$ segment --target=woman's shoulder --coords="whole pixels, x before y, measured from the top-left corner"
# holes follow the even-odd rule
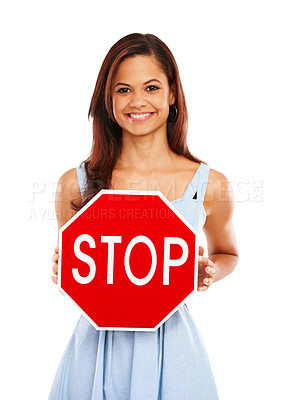
[[[181,171],[187,172],[188,171],[198,170],[198,169],[201,163],[202,164],[208,168],[209,168],[209,173],[208,182],[209,182],[213,183],[207,186],[210,186],[208,191],[212,190],[211,189],[211,185],[213,188],[215,183],[216,189],[221,186],[225,184],[227,182],[229,182],[227,177],[221,172],[213,168],[209,165],[202,161],[201,162],[197,161],[190,160],[183,157],[180,163]]]
[[[209,212],[213,211],[214,208],[218,209],[219,208],[224,208],[224,206],[232,206],[234,201],[234,197],[233,190],[231,183],[227,176],[222,172],[210,167],[209,174],[208,182],[205,194],[205,198],[204,203]]]
[[[59,179],[58,184],[58,189],[66,196],[69,201],[69,199],[71,200],[80,196],[80,188],[79,188],[77,172],[76,168],[71,168],[63,173]]]
[[[209,181],[210,181],[216,184],[222,184],[229,181],[225,174],[209,166]]]

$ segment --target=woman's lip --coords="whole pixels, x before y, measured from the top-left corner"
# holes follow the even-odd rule
[[[148,115],[144,117],[135,118],[129,115],[132,114],[130,113],[127,114],[129,119],[130,120],[134,122],[144,121],[150,119],[154,113],[155,112],[150,112],[150,115]],[[139,115],[142,114],[147,114],[147,112],[143,112],[143,113],[131,113],[133,114]]]

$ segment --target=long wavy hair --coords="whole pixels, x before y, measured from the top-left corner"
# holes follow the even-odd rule
[[[112,171],[121,152],[122,144],[122,128],[114,121],[111,92],[114,76],[121,62],[127,58],[139,55],[154,56],[159,66],[167,77],[169,86],[175,96],[175,105],[170,107],[167,123],[167,137],[169,145],[173,152],[195,162],[204,162],[189,152],[186,141],[188,122],[188,116],[185,98],[177,65],[173,55],[165,43],[153,34],[132,33],[122,38],[111,47],[102,64],[98,75],[88,114],[88,119],[92,118],[93,132],[93,138],[91,151],[89,157],[79,165],[84,164],[87,178],[87,183],[81,198],[71,201],[71,206],[75,211],[79,210],[102,189],[107,189],[111,186]]]

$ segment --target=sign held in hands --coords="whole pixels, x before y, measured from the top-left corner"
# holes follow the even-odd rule
[[[73,300],[88,320],[98,329],[121,330],[139,330],[154,331],[174,313],[191,293],[197,289],[198,257],[197,232],[160,191],[140,191],[103,189],[92,199],[59,230],[59,271],[58,284],[60,291]]]

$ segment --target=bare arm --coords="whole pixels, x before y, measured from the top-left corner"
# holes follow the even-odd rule
[[[72,199],[76,199],[80,197],[80,190],[79,188],[76,170],[77,169],[73,168],[63,174],[59,180],[56,191],[55,202],[55,207],[58,225],[59,230],[76,212],[71,207],[70,202]],[[53,257],[53,272],[54,276],[51,277],[54,283],[58,284],[57,283],[58,268],[59,250],[58,243],[55,249],[55,253]],[[58,241],[59,243],[59,236]]]
[[[224,175],[216,171],[212,170],[211,178],[209,181],[205,198],[205,202],[208,212],[205,224],[203,228],[207,241],[208,255],[208,259],[201,256],[199,260],[203,262],[205,268],[210,267],[214,267],[209,277],[210,281],[203,281],[205,290],[210,284],[223,278],[231,273],[234,269],[238,262],[238,251],[232,219],[234,208],[234,194],[230,183]]]

